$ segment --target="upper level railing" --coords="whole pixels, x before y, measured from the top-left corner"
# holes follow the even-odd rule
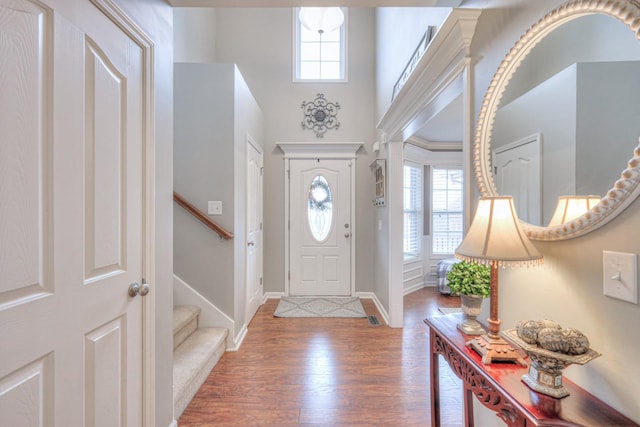
[[[204,213],[191,204],[182,197],[178,193],[174,192],[173,195],[173,200],[205,225],[217,233],[221,238],[225,240],[229,240],[234,237],[233,233],[226,230],[212,220]]]

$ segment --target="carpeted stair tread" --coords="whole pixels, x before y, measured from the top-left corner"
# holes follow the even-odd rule
[[[175,349],[191,335],[198,327],[198,317],[201,311],[199,307],[191,306],[175,306],[173,313],[173,348]]]
[[[226,347],[225,342],[229,331],[224,328],[199,328],[194,332],[179,346],[174,351],[173,379],[174,387],[174,410],[176,419],[180,416],[225,351]]]

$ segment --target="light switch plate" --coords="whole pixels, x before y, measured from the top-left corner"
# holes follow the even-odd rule
[[[603,291],[604,295],[632,303],[638,304],[638,288],[637,265],[637,254],[607,251],[603,251]]]
[[[222,202],[220,201],[208,201],[208,214],[211,215],[221,215],[222,213]]]

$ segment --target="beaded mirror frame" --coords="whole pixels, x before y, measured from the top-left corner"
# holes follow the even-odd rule
[[[485,95],[480,111],[474,137],[473,154],[474,173],[482,196],[498,196],[491,168],[491,138],[495,115],[507,85],[517,69],[528,54],[545,36],[568,21],[587,15],[596,14],[606,14],[618,20],[627,26],[640,42],[640,2],[636,0],[576,0],[566,2],[547,14],[527,30],[510,50],[498,68]],[[532,240],[551,241],[571,239],[595,230],[613,219],[635,200],[640,192],[640,141],[625,168],[613,186],[591,210],[569,222],[549,227],[537,226],[521,221],[525,232]]]

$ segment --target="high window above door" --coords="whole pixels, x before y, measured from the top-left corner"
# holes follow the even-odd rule
[[[293,81],[298,82],[312,82],[316,81],[331,82],[345,82],[347,78],[346,55],[347,17],[347,8],[337,7],[299,7],[294,9],[294,60]]]

